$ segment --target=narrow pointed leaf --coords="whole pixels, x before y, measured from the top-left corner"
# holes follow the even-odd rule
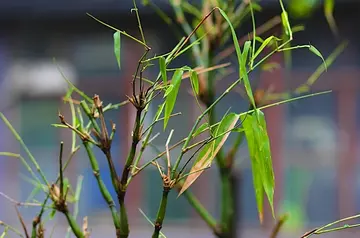
[[[190,78],[190,79],[193,90],[197,96],[199,93],[199,81],[198,76],[196,71],[192,70],[191,69]]]
[[[309,50],[316,55],[321,58],[324,64],[325,68],[325,70],[327,70],[327,66],[324,58],[321,53],[318,49],[311,45],[310,44]]]
[[[165,129],[167,125],[171,114],[175,105],[176,100],[181,83],[182,80],[183,70],[176,70],[173,76],[171,82],[171,86],[172,84],[173,88],[168,94],[166,97],[165,104],[164,126],[164,130]]]
[[[251,87],[248,76],[246,65],[248,57],[248,54],[251,46],[251,42],[250,41],[246,41],[244,45],[243,52],[241,56],[240,65],[240,77],[244,78],[243,79],[246,92],[249,99],[254,108],[256,108],[255,102]]]
[[[164,94],[164,98],[166,98],[173,89],[174,88],[174,84],[173,86],[172,84],[168,86]]]
[[[117,62],[119,69],[121,69],[121,50],[120,52],[121,44],[121,35],[119,31],[116,31],[113,36],[114,42],[114,52]]]
[[[202,173],[204,169],[210,166],[213,160],[226,141],[229,135],[230,135],[230,131],[234,128],[239,118],[239,115],[234,113],[230,113],[223,118],[218,126],[214,130],[214,137],[220,136],[210,143],[204,146],[204,147],[200,152],[198,157],[191,169],[189,176],[186,177],[186,179],[178,196],[179,196],[191,186]],[[228,133],[225,132],[229,131]]]
[[[193,137],[194,137],[200,134],[206,130],[208,130],[206,129],[210,126],[209,125],[207,122],[198,127],[196,131],[193,133]]]
[[[263,219],[263,206],[264,190],[270,205],[272,212],[274,217],[273,199],[275,183],[271,157],[270,144],[266,129],[266,124],[264,114],[259,110],[257,110],[257,116],[253,115],[247,115],[242,116],[243,124],[245,131],[245,135],[247,139],[250,157],[252,166],[253,179],[255,194],[258,208],[260,223]]]
[[[280,39],[274,36],[269,36],[271,37],[266,38],[262,43],[261,45],[255,53],[254,56],[253,60],[255,60],[255,59],[264,49],[266,47],[271,44],[271,42],[275,40],[280,41]]]
[[[220,9],[218,9],[221,14],[227,22],[228,23],[230,28],[233,41],[233,42],[235,49],[237,57],[238,62],[239,72],[240,72],[241,53],[241,51],[240,46],[238,40],[238,38],[236,34],[235,30],[232,24],[230,19],[229,19],[227,15],[223,10],[219,8]]]
[[[281,14],[281,16],[283,27],[287,36],[290,36],[291,32],[291,29],[290,24],[288,19],[288,15],[286,11],[283,11]]]
[[[167,80],[166,65],[165,59],[164,57],[160,57],[159,60],[159,64],[161,75],[163,80],[163,84],[166,85],[167,85]]]

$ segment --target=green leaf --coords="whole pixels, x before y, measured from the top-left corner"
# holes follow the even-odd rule
[[[167,84],[167,80],[166,65],[165,59],[164,57],[160,57],[159,60],[159,64],[161,75],[163,80],[163,84],[165,85]]]
[[[175,105],[176,100],[181,83],[182,80],[183,70],[177,69],[179,70],[176,70],[173,76],[171,81],[171,85],[173,86],[172,90],[167,94],[165,102],[165,106],[164,125],[164,129],[165,129],[167,125],[171,114]]]
[[[271,36],[269,37],[263,41],[261,45],[255,53],[254,56],[253,60],[255,60],[255,59],[264,49],[266,47],[274,40],[278,40],[279,41],[280,39],[274,36]]]
[[[50,213],[49,214],[49,219],[51,220],[55,217],[56,213],[56,209],[52,209]]]
[[[292,39],[292,32],[289,20],[288,18],[288,14],[283,5],[283,4],[282,0],[279,0],[280,5],[282,10],[281,17],[283,27],[286,35],[289,36],[290,39]]]
[[[251,87],[249,80],[247,71],[246,66],[247,61],[248,57],[248,53],[250,49],[251,45],[251,43],[250,41],[246,41],[244,45],[243,54],[242,52],[240,63],[240,77],[244,78],[243,79],[246,92],[249,99],[254,108],[256,108],[255,102]]]
[[[175,86],[171,84],[171,85],[168,86],[164,94],[164,98],[168,96],[171,91],[172,91],[174,87]]]
[[[65,125],[61,124],[54,123],[56,124],[52,124],[50,125],[58,128],[69,128]]]
[[[213,160],[226,141],[231,131],[235,126],[240,116],[239,114],[231,113],[225,116],[224,116],[219,125],[213,128],[215,140],[208,144],[204,146],[204,147],[200,152],[190,171],[189,175],[187,176],[185,181],[178,196],[179,196],[191,186],[202,173],[206,168],[210,166]]]
[[[314,47],[315,46],[310,45],[309,50],[316,55],[321,58],[324,64],[325,68],[325,70],[327,70],[327,66],[324,58],[319,50]]]
[[[121,50],[120,52],[121,44],[121,35],[119,31],[117,31],[113,34],[114,44],[114,51],[115,55],[118,65],[119,69],[121,69]]]
[[[190,77],[190,79],[193,90],[197,96],[199,93],[199,81],[197,72],[193,70],[191,70]]]
[[[208,130],[206,129],[210,126],[209,125],[207,122],[198,127],[196,131],[193,133],[193,137],[194,137],[200,134],[206,130]]]
[[[251,115],[250,114],[242,116],[243,126],[245,130],[245,135],[247,139],[250,157],[252,166],[253,180],[255,193],[258,209],[260,222],[264,221],[263,220],[263,206],[264,190],[271,208],[273,216],[274,216],[273,200],[275,184],[274,174],[273,169],[271,155],[269,138],[267,132],[266,123],[264,115],[260,110],[256,110],[257,116]]]
[[[69,99],[71,96],[74,90],[74,89],[75,88],[70,86],[65,96],[64,95],[64,99]]]
[[[257,41],[261,43],[265,42],[264,41],[260,36],[256,36],[255,39]]]
[[[240,72],[240,68],[241,56],[241,51],[237,36],[234,28],[230,20],[226,14],[222,9],[218,8],[219,11],[224,18],[227,22],[230,28],[233,41],[233,42],[235,49],[237,57],[238,63],[239,72]]]

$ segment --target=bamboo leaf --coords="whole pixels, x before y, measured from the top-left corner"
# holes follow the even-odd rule
[[[237,36],[235,30],[230,20],[226,14],[222,9],[218,8],[219,11],[224,18],[227,22],[230,28],[233,41],[233,42],[235,49],[237,57],[238,63],[239,72],[240,72],[240,68],[241,56],[241,51],[239,43],[237,39],[239,38]]]
[[[49,219],[51,220],[55,217],[56,213],[56,209],[52,209],[50,213],[49,214]]]
[[[163,80],[163,84],[165,85],[167,84],[167,80],[166,65],[165,59],[164,57],[160,57],[159,60],[159,64],[161,75]]]
[[[274,175],[271,156],[270,145],[269,139],[267,134],[266,123],[264,115],[260,110],[257,110],[257,115],[243,115],[242,118],[243,122],[243,126],[245,130],[245,135],[247,139],[250,157],[252,166],[253,180],[256,199],[257,203],[260,222],[264,221],[263,220],[263,206],[264,190],[266,195],[272,211],[274,217],[273,199],[275,184]]]
[[[198,127],[197,130],[193,133],[193,137],[194,137],[205,131],[209,126],[209,125],[207,122],[203,124]]]
[[[230,131],[234,128],[239,118],[239,115],[234,113],[230,113],[223,118],[218,126],[214,130],[214,137],[220,136],[210,143],[204,146],[205,147],[201,150],[197,159],[194,163],[190,171],[189,176],[187,176],[185,181],[178,196],[179,196],[191,186],[202,173],[206,168],[210,166],[213,160],[226,141],[229,135],[230,135]]]
[[[199,93],[199,81],[198,76],[196,71],[192,70],[191,69],[190,78],[190,79],[193,90],[197,96]]]
[[[64,99],[66,99],[66,100],[70,99],[71,96],[74,90],[74,87],[69,87],[69,89],[67,91],[65,97],[64,95]]]
[[[113,36],[114,42],[114,51],[115,55],[118,65],[119,69],[121,69],[121,49],[120,51],[121,47],[121,35],[119,31],[116,31]]]
[[[167,94],[165,104],[164,127],[164,129],[165,129],[167,125],[171,114],[175,105],[176,100],[181,83],[182,80],[183,70],[179,69],[177,70],[176,70],[173,76],[171,81],[171,85],[173,86],[172,90]]]
[[[292,39],[292,32],[290,24],[288,17],[288,14],[284,7],[282,0],[279,0],[280,5],[282,10],[281,17],[283,27],[286,35],[289,36],[290,39]]]
[[[327,66],[324,58],[319,50],[312,45],[310,45],[309,50],[316,55],[321,58],[324,64],[325,68],[325,70],[327,70]]]
[[[247,71],[246,66],[249,51],[251,46],[251,42],[250,41],[246,41],[244,45],[243,54],[242,52],[240,63],[240,77],[244,78],[243,79],[246,92],[249,99],[254,108],[256,108],[256,106],[250,83],[249,80]]]
[[[271,37],[266,38],[262,43],[261,45],[256,52],[255,51],[254,58],[251,60],[255,60],[255,59],[264,49],[266,47],[274,40],[275,40],[279,41],[280,39],[274,36],[269,36]]]
[[[50,124],[53,126],[57,128],[69,128],[65,125],[61,124],[54,123],[56,124]]]

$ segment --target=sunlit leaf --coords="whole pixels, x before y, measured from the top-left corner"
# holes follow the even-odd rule
[[[292,38],[292,32],[290,24],[288,17],[288,14],[283,5],[283,4],[282,0],[279,0],[280,5],[282,10],[281,17],[283,27],[286,35],[290,37],[288,38]]]
[[[263,51],[265,47],[267,47],[272,40],[276,39],[276,37],[275,36],[271,36],[267,38],[262,42],[262,44],[261,45],[255,53],[254,56],[253,60],[255,60],[256,57]]]
[[[197,159],[194,163],[191,169],[189,176],[187,176],[185,181],[179,193],[179,196],[191,186],[207,167],[209,167],[217,154],[224,144],[230,134],[230,132],[235,126],[239,118],[239,114],[231,113],[224,117],[221,121],[219,125],[213,128],[215,138],[218,137],[217,139],[208,144],[201,150]]]
[[[171,84],[171,85],[168,86],[164,94],[164,98],[168,96],[171,91],[172,91],[174,87],[175,86]]]
[[[113,36],[114,42],[114,52],[118,65],[119,68],[121,68],[121,50],[120,52],[121,44],[121,35],[119,31],[116,31]]]
[[[167,84],[167,80],[166,65],[165,59],[164,57],[160,57],[159,60],[159,64],[161,75],[163,80],[163,84],[165,85]]]
[[[256,110],[257,116],[249,114],[242,116],[243,126],[245,130],[245,134],[248,144],[249,151],[252,167],[253,179],[255,194],[258,208],[260,223],[263,219],[263,206],[264,190],[271,208],[274,217],[273,199],[275,184],[271,155],[269,138],[268,138],[265,119],[264,114],[260,110]]]
[[[181,83],[182,80],[183,70],[177,69],[179,70],[176,70],[173,76],[171,81],[171,85],[173,85],[173,89],[170,91],[166,97],[165,111],[164,120],[164,129],[165,129],[167,125],[171,114],[175,105],[176,100]]]
[[[197,96],[199,93],[199,79],[196,71],[192,70],[191,69],[190,78],[191,84],[194,91]]]
[[[326,71],[327,66],[324,58],[318,49],[317,50],[314,46],[310,45],[309,50],[316,55],[321,58],[324,64],[325,68]]]

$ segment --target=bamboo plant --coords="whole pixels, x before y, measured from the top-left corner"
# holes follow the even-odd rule
[[[91,18],[113,30],[114,55],[121,71],[121,37],[127,37],[136,42],[143,48],[143,54],[139,60],[131,81],[132,93],[125,102],[104,105],[99,95],[89,96],[79,89],[58,69],[70,87],[63,100],[68,103],[71,111],[71,118],[67,118],[59,111],[59,122],[52,125],[61,129],[72,130],[72,143],[61,142],[58,160],[58,179],[52,183],[48,181],[36,159],[6,117],[0,112],[1,118],[24,149],[27,157],[4,151],[0,155],[18,158],[27,169],[31,175],[37,191],[45,193],[46,197],[42,203],[36,203],[40,208],[32,223],[31,232],[28,232],[19,212],[18,216],[23,226],[23,233],[2,222],[0,224],[5,227],[2,237],[11,231],[22,237],[44,237],[45,215],[52,217],[60,213],[64,215],[69,225],[67,236],[71,233],[80,238],[91,236],[86,216],[82,224],[78,224],[77,217],[82,181],[80,176],[74,193],[64,173],[76,153],[82,148],[86,151],[89,163],[101,194],[108,206],[109,214],[112,218],[115,236],[119,238],[129,237],[131,230],[129,226],[126,201],[127,190],[136,176],[151,165],[157,169],[162,180],[163,190],[156,217],[153,221],[149,219],[153,226],[152,238],[163,237],[162,229],[166,215],[167,205],[170,201],[168,194],[178,192],[179,197],[184,195],[217,237],[236,237],[236,224],[234,192],[234,170],[236,155],[243,138],[247,139],[252,167],[254,188],[260,223],[263,221],[263,199],[267,199],[275,219],[273,204],[275,183],[270,146],[263,109],[330,92],[308,93],[308,89],[344,49],[346,42],[342,43],[326,60],[313,45],[290,46],[293,36],[294,30],[289,21],[287,12],[281,0],[279,2],[279,17],[261,28],[256,28],[255,11],[259,10],[259,5],[250,1],[244,1],[238,4],[233,1],[205,1],[200,10],[186,1],[169,1],[174,10],[177,21],[182,27],[185,34],[170,52],[156,55],[146,40],[136,2],[132,10],[138,23],[140,37],[136,37],[112,26],[89,14]],[[322,60],[316,72],[306,82],[280,101],[262,105],[258,104],[251,85],[251,73],[260,66],[264,66],[272,55],[296,49],[306,49]],[[166,149],[146,163],[143,159],[144,152],[150,148],[157,135],[154,130],[156,124],[162,123],[165,132],[172,117],[181,117],[181,113],[174,112],[178,94],[185,80],[190,80],[191,92],[201,110],[187,136],[175,143],[172,138],[175,131],[171,130],[164,144]],[[131,143],[127,157],[121,159],[124,165],[121,172],[116,169],[111,148],[117,128],[104,113],[127,104],[132,105],[136,111],[131,136]],[[218,222],[188,189],[204,171],[212,165],[214,160],[218,168],[221,181],[221,216]],[[240,113],[235,113],[230,110],[217,121],[215,115],[215,108],[225,97],[239,86],[243,86],[250,104],[250,110]],[[219,74],[218,70],[229,67],[230,63],[222,63],[233,51],[236,56],[236,77],[223,92],[215,92],[216,79]],[[106,187],[99,169],[98,159],[93,152],[99,148],[106,159],[111,180],[111,187]],[[254,28],[249,37],[239,41],[236,30],[248,16]],[[285,37],[272,35],[264,39],[259,35],[278,24],[282,25]],[[175,59],[184,54],[190,55],[195,59],[192,65],[172,66]],[[223,146],[231,133],[238,137],[229,152],[223,151]],[[159,70],[156,78],[144,78],[146,71],[156,64]],[[72,145],[68,159],[64,162],[64,146]],[[231,42],[233,46],[216,54],[215,49],[223,48],[227,42]],[[193,14],[195,18],[194,24],[188,23],[185,13]],[[153,117],[148,113],[150,106],[159,108]],[[21,203],[7,197],[18,206],[23,205],[31,205],[33,201]],[[154,99],[162,97],[161,102],[157,106]],[[173,153],[174,148],[182,148],[178,154]],[[145,125],[145,118],[152,120],[149,125]],[[152,5],[166,19],[165,14]],[[110,191],[115,191],[116,197],[112,196]],[[79,102],[73,97],[81,97]],[[278,232],[274,232],[271,237],[275,237]],[[271,50],[267,54],[264,49]]]

